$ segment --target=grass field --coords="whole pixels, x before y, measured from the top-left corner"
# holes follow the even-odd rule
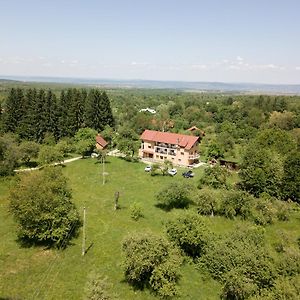
[[[159,233],[163,232],[163,222],[172,217],[175,211],[165,212],[155,206],[155,193],[171,181],[183,181],[196,183],[203,170],[199,169],[195,171],[196,175],[194,179],[185,179],[180,175],[183,170],[179,169],[179,173],[175,177],[163,176],[152,176],[144,171],[144,163],[130,163],[118,158],[109,157],[105,167],[107,173],[105,186],[102,184],[101,165],[92,159],[80,160],[69,164],[64,168],[64,172],[68,179],[73,192],[73,199],[81,213],[85,205],[87,212],[87,237],[86,246],[90,247],[85,256],[81,256],[81,234],[65,251],[49,250],[40,247],[22,248],[16,243],[15,224],[8,210],[8,203],[6,199],[10,183],[9,179],[0,181],[0,233],[1,237],[0,252],[0,299],[82,299],[88,274],[94,270],[106,276],[110,284],[110,293],[117,295],[119,299],[157,299],[147,290],[141,291],[135,290],[125,282],[122,269],[122,261],[121,244],[124,237],[130,232],[150,230]],[[182,276],[180,282],[180,299],[219,299],[220,284],[195,269],[193,265],[185,264],[182,268]],[[220,217],[209,218],[213,230],[220,233],[224,233],[233,228],[239,221],[228,220]],[[136,222],[130,218],[130,206],[135,201],[142,206],[145,217]],[[299,218],[292,222],[284,224],[284,230],[291,231],[292,235],[299,235]],[[117,191],[121,192],[119,202],[121,209],[114,211],[114,193]],[[280,225],[276,224],[267,229],[270,233],[270,238],[275,238]]]

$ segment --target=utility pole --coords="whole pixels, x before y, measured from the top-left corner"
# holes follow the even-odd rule
[[[84,206],[83,211],[83,232],[82,247],[82,256],[86,255],[85,254],[85,249],[86,235],[85,231],[86,223],[86,210]]]
[[[102,171],[103,183],[104,186],[105,182],[105,169],[104,171],[105,165],[105,159],[103,155],[102,157]]]

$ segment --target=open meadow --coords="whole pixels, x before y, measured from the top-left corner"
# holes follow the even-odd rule
[[[173,181],[177,182],[182,181],[196,184],[203,171],[202,167],[195,170],[195,179],[185,179],[181,175],[184,169],[179,168],[177,176],[152,176],[144,171],[145,164],[128,162],[122,159],[109,157],[105,166],[106,175],[106,183],[102,185],[102,166],[96,159],[85,159],[76,161],[67,165],[63,168],[73,195],[73,199],[82,217],[83,207],[86,207],[86,242],[87,252],[85,256],[81,256],[82,246],[82,231],[65,250],[61,251],[39,247],[23,248],[16,241],[16,225],[8,211],[8,204],[7,197],[10,184],[14,179],[0,181],[0,233],[1,237],[0,252],[0,299],[83,299],[85,286],[88,276],[93,270],[107,277],[109,284],[109,292],[119,299],[156,299],[156,296],[147,290],[134,290],[124,279],[121,245],[123,239],[128,233],[150,231],[158,233],[163,233],[163,223],[174,215],[176,210],[167,212],[155,206],[156,202],[155,195],[162,187]],[[179,282],[180,295],[178,299],[219,299],[221,285],[207,274],[203,274],[192,264],[185,263],[181,269],[182,276]],[[271,244],[275,242],[278,236],[278,232],[287,231],[292,238],[300,236],[300,220],[294,216],[287,222],[277,222],[273,225],[266,227],[267,237]],[[247,222],[237,219],[231,220],[220,217],[208,218],[213,232],[225,233],[241,222]],[[135,222],[130,216],[130,205],[136,201],[143,209],[144,217]],[[114,211],[114,195],[117,190],[120,194],[119,203],[121,209]]]

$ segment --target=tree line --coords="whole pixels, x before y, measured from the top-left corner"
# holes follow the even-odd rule
[[[109,99],[106,92],[95,89],[88,90],[72,88],[62,91],[58,96],[51,90],[39,89],[31,88],[27,90],[20,88],[12,88],[9,93],[3,106],[1,115],[3,131],[18,134],[21,139],[31,140],[41,143],[49,135],[53,136],[56,141],[64,137],[73,137],[80,128],[88,127],[94,129],[99,132],[107,125],[113,127],[115,123]]]

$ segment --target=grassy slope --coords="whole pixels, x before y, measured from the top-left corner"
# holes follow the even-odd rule
[[[155,207],[154,195],[161,187],[172,181],[184,181],[195,182],[203,170],[196,170],[196,179],[185,179],[180,176],[181,170],[174,178],[158,176],[152,177],[143,171],[145,165],[138,163],[129,163],[116,158],[109,158],[106,168],[108,175],[106,184],[102,186],[101,166],[91,159],[77,161],[64,167],[64,172],[68,176],[70,185],[73,191],[73,198],[81,213],[84,205],[87,209],[87,246],[92,245],[85,257],[81,257],[81,236],[74,240],[72,245],[62,252],[37,248],[20,248],[15,241],[15,225],[7,210],[7,202],[5,198],[10,182],[0,182],[0,232],[2,239],[0,246],[0,297],[17,297],[23,299],[82,299],[83,291],[88,273],[95,270],[107,276],[111,284],[111,292],[118,294],[120,299],[156,299],[149,291],[135,291],[124,282],[121,261],[121,242],[126,235],[133,231],[151,230],[155,232],[162,232],[163,227],[162,223],[173,215],[174,211],[167,213]],[[182,269],[182,278],[180,282],[181,299],[217,299],[221,287],[218,283],[196,271],[192,265],[185,265]],[[210,220],[212,229],[221,233],[227,232],[238,222],[216,217]],[[135,222],[130,217],[130,204],[135,201],[140,203],[144,210],[145,218]],[[120,192],[120,210],[113,211],[115,190]],[[276,235],[277,228],[273,228],[271,235]],[[285,226],[289,230],[293,229],[293,225]]]

